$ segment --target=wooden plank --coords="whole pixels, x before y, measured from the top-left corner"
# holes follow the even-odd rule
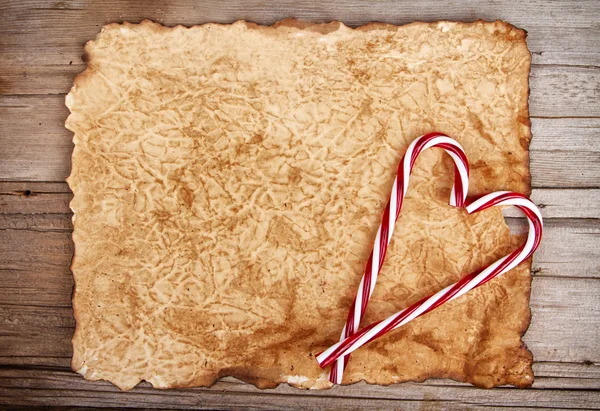
[[[598,389],[600,385],[600,364],[586,363],[546,362],[534,362],[533,367],[535,378],[533,389]],[[5,366],[10,365],[21,368],[25,366],[29,369],[35,369],[42,367],[62,371],[70,371],[71,355],[56,357],[44,355],[34,356],[0,356],[0,365]],[[471,386],[468,384],[447,379],[429,379],[418,385],[443,386]],[[242,382],[232,377],[225,377],[219,381],[213,389],[219,389],[222,383],[246,385]],[[244,387],[239,389],[253,389],[250,387]]]
[[[0,96],[0,129],[4,130],[0,135],[0,181],[64,181],[70,172],[70,159],[73,147],[72,142],[72,133],[64,128],[64,121],[68,115],[68,111],[64,105],[64,95],[55,96]],[[532,127],[534,137],[530,146],[532,178],[533,187],[600,187],[600,146],[597,141],[600,130],[600,118],[532,118]],[[560,98],[556,96],[552,99],[556,103],[555,111],[561,111]],[[26,121],[14,121],[15,117]],[[592,103],[599,107],[595,99]]]
[[[0,355],[0,367],[12,366],[25,368],[29,369],[37,367],[53,368],[58,369],[70,370],[71,356],[62,356],[56,357],[38,354],[38,355],[28,357],[10,356],[4,356]],[[575,382],[578,379],[574,378]]]
[[[70,265],[73,253],[73,246],[70,233],[66,232],[23,230],[17,230],[5,229],[0,231],[0,270],[11,270],[17,272],[31,270],[41,270],[48,273],[57,271],[61,272]]]
[[[152,390],[146,382],[128,392],[120,392],[108,383],[87,381],[72,372],[42,369],[30,370],[14,368],[0,369],[0,401],[10,405],[96,406],[100,405],[107,407],[131,406],[154,408],[164,407],[206,409],[287,409],[295,406],[304,409],[389,409],[393,408],[410,409],[460,409],[518,407],[565,409],[591,409],[600,407],[600,393],[596,391],[573,391],[558,389],[542,389],[522,390],[510,388],[490,390],[483,390],[463,385],[441,386],[409,383],[393,385],[385,387],[361,383],[342,387],[335,387],[327,391],[299,390],[283,385],[271,390],[259,390],[249,385],[227,380],[218,382],[211,388],[186,389],[163,391]]]
[[[532,189],[531,198],[539,207],[545,219],[554,218],[570,218],[593,219],[600,218],[600,189]],[[513,207],[504,209],[503,214],[508,217],[520,217],[522,214]]]
[[[11,193],[4,193],[0,192],[0,215],[5,214],[34,214],[41,213],[45,214],[56,213],[64,214],[70,212],[69,203],[73,196],[71,192],[61,193],[48,193],[33,191],[28,189],[21,191],[15,191]],[[0,227],[8,227],[0,224]],[[3,183],[0,183],[1,188]]]
[[[555,151],[596,152],[600,151],[599,137],[600,133],[600,118],[531,118],[531,129],[533,136],[530,146],[530,150],[534,152],[541,151]]]
[[[42,182],[20,181],[0,181],[0,196],[20,196],[27,197],[33,194],[54,194],[71,193],[71,192],[66,182]]]
[[[600,67],[558,66],[533,65],[531,69],[530,82],[530,116],[535,117],[600,117],[600,107],[597,103],[600,93]],[[0,89],[0,94],[56,94],[60,95],[68,92],[72,85],[74,76],[85,69],[85,66],[79,65],[75,67],[68,65],[64,67],[51,65],[51,69],[44,69],[44,66],[32,66],[16,72],[18,66],[12,66],[3,69],[0,65],[0,75],[3,79],[5,92]],[[61,101],[60,105],[63,110],[61,122],[69,115]],[[22,126],[30,128],[34,123],[25,122]],[[11,108],[20,108],[22,112],[28,108],[17,105]]]
[[[70,86],[73,75],[80,70],[81,45],[95,36],[103,24],[116,21],[137,21],[148,18],[170,25],[181,24],[190,25],[211,22],[229,23],[238,19],[245,19],[263,24],[270,24],[286,17],[295,17],[318,22],[341,20],[354,27],[372,21],[383,21],[395,24],[402,24],[417,20],[430,21],[445,19],[471,21],[478,19],[490,20],[503,19],[529,31],[528,42],[535,64],[600,65],[600,54],[595,40],[600,35],[600,29],[596,24],[598,13],[593,0],[578,2],[569,1],[543,2],[538,0],[515,2],[506,0],[490,3],[482,0],[470,1],[468,6],[451,2],[441,9],[435,0],[420,1],[418,5],[408,2],[353,1],[341,3],[331,0],[321,2],[286,0],[273,3],[258,1],[230,1],[226,3],[210,0],[199,5],[192,0],[170,2],[168,7],[158,7],[140,2],[125,2],[113,0],[101,3],[77,0],[59,2],[43,1],[4,1],[0,11],[12,23],[0,25],[0,43],[4,50],[0,74],[4,80],[0,86],[0,92],[7,94],[65,92]]]
[[[600,116],[600,106],[597,102],[600,95],[600,67],[553,66],[535,65],[531,67],[530,80],[530,116],[535,117],[583,117]]]
[[[535,276],[533,282],[530,303],[532,314],[532,319],[530,327],[524,337],[524,341],[533,353],[537,361],[595,362],[600,362],[600,298],[600,281],[596,279],[570,279],[554,277],[539,277]]]
[[[600,366],[589,363],[580,364],[576,363],[552,362],[540,362],[534,363],[533,368],[535,377],[534,388],[553,389],[574,389],[581,388],[598,390],[600,387]]]
[[[29,305],[44,307],[57,307],[66,308],[71,307],[71,297],[74,283],[72,275],[67,264],[64,267],[51,269],[38,269],[34,268],[26,269],[20,269],[0,268],[0,275],[2,278],[2,284],[0,287],[0,304],[13,305]]]
[[[547,378],[582,378],[596,380],[600,380],[600,364],[586,363],[547,362],[536,362],[533,367],[536,376]],[[600,389],[600,383],[595,387]]]
[[[71,307],[47,307],[36,305],[0,305],[0,322],[2,329],[0,333],[0,355],[5,356],[26,357],[35,357],[39,355],[54,357],[70,357],[72,353],[71,339],[74,331],[75,322]]]
[[[549,188],[571,188],[575,187],[584,188],[600,188],[600,152],[588,151],[532,151],[530,153],[530,171],[532,179],[532,187]]]
[[[68,61],[63,65],[20,65],[4,64],[0,65],[0,95],[41,94],[64,94],[71,88],[75,75],[85,70],[85,65],[81,63],[80,57],[83,53],[83,46],[80,46],[77,60],[79,64],[73,65],[69,63],[73,60]],[[37,50],[31,50],[32,54]]]
[[[600,280],[596,279],[578,279],[555,277],[542,277],[534,276],[530,304],[532,311],[532,323],[525,336],[525,341],[537,361],[593,363],[600,363]],[[33,358],[41,354],[53,357],[69,356],[71,352],[70,340],[72,336],[74,324],[70,307],[45,305],[37,299],[21,295],[14,287],[9,289],[14,297],[3,297],[0,303],[0,322],[2,329],[0,336],[0,357],[13,356],[23,358],[25,366],[27,358]],[[57,297],[56,305],[68,303],[70,291]],[[13,279],[10,283],[18,283],[20,279]],[[69,280],[63,278],[58,280],[61,283]],[[52,304],[45,295],[46,304]],[[51,277],[45,281],[52,281]]]
[[[597,242],[600,237],[600,219],[547,219],[544,223],[543,239],[533,258],[532,271],[535,276],[574,278],[587,278],[596,279],[600,278],[600,249]],[[526,233],[528,228],[526,220],[522,218],[507,218],[506,221],[512,233],[517,234]]]
[[[51,214],[45,215],[9,214],[4,216],[0,214],[0,270],[11,270],[17,272],[32,270],[53,270],[60,274],[69,266],[73,251],[70,214]],[[600,237],[600,219],[547,219],[545,223],[544,238],[534,257],[533,270],[536,276],[557,276],[569,278],[600,278],[600,248],[598,244]],[[524,222],[511,220],[509,224],[516,234]]]
[[[0,97],[0,131],[0,154],[0,180],[28,180],[47,181],[60,180],[64,181],[70,172],[70,159],[73,148],[72,139],[72,133],[64,128],[64,122],[69,113],[64,103],[64,96],[31,96],[27,97]]]
[[[28,182],[0,182],[0,214],[70,214],[69,202],[72,198],[72,194],[67,184],[58,182],[52,183]],[[539,206],[544,218],[588,218],[592,219],[600,218],[600,189],[550,189],[540,188],[532,190],[531,198]],[[513,208],[506,208],[503,214],[508,217],[520,217],[521,213]],[[0,223],[0,228],[9,228],[4,224]]]
[[[338,19],[352,26],[361,25],[373,21],[393,20],[393,24],[403,24],[415,21],[454,20],[458,19],[471,20],[480,19],[487,20],[502,19],[527,28],[528,24],[535,27],[592,29],[597,20],[598,12],[595,1],[559,1],[549,2],[537,0],[486,2],[482,0],[473,0],[466,6],[460,3],[449,3],[442,9],[436,1],[427,0],[420,2],[418,6],[400,1],[386,1],[384,5],[376,1],[347,1],[343,6],[334,0],[312,1],[308,0],[282,0],[271,4],[255,0],[238,0],[223,2],[208,0],[200,6],[192,0],[173,2],[167,7],[154,7],[146,2],[133,1],[127,2],[108,0],[101,6],[92,1],[69,0],[58,3],[50,1],[28,0],[3,1],[2,12],[13,17],[16,21],[5,29],[7,33],[27,32],[52,27],[59,21],[71,15],[83,18],[72,26],[72,37],[92,21],[96,24],[121,20],[138,20],[150,15],[156,15],[163,24],[172,25],[176,24],[191,25],[206,22],[228,23],[238,19],[246,19],[262,24],[269,24],[287,17],[293,17],[324,22]],[[68,40],[70,36],[66,33],[56,40]],[[539,9],[537,13],[531,13],[532,9]],[[555,15],[560,15],[561,19],[557,20]]]
[[[563,277],[600,278],[600,224],[600,220],[568,220],[564,219],[554,220],[545,220],[543,240],[534,257],[532,269],[536,276],[559,276]]]
[[[71,216],[67,214],[35,214],[31,215],[17,214],[4,214],[0,213],[0,229],[9,230],[23,230],[30,231],[53,232],[72,232],[72,227]]]

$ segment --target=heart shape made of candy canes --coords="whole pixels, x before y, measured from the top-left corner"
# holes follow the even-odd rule
[[[419,137],[411,143],[400,162],[390,197],[383,214],[382,222],[377,232],[376,238],[355,298],[351,306],[346,323],[342,331],[340,341],[315,357],[322,368],[336,362],[330,371],[329,380],[335,384],[341,384],[344,370],[347,364],[351,353],[363,345],[395,329],[432,310],[509,271],[531,256],[540,244],[543,226],[542,216],[538,208],[525,196],[519,193],[503,191],[491,193],[471,201],[467,201],[467,196],[469,177],[469,166],[467,157],[460,144],[448,136],[441,133],[434,132]],[[527,240],[518,248],[485,268],[474,272],[464,277],[459,281],[430,296],[424,298],[405,309],[381,321],[373,323],[359,330],[359,325],[375,287],[378,275],[383,265],[387,249],[408,188],[410,174],[420,153],[431,147],[443,148],[454,161],[455,176],[449,204],[453,206],[463,208],[470,214],[495,206],[515,206],[520,209],[528,220],[529,228]]]

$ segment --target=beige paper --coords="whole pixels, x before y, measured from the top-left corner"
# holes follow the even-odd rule
[[[505,23],[416,23],[399,27],[373,23],[355,30],[336,22],[317,26],[288,19],[269,28],[247,23],[167,28],[153,22],[110,24],[86,48],[89,68],[77,78],[66,102],[71,111],[66,126],[75,133],[72,176],[75,255],[72,267],[77,287],[73,299],[77,327],[73,340],[73,368],[90,380],[104,379],[128,390],[144,379],[159,388],[205,386],[228,374],[263,388],[285,382],[304,388],[328,388],[327,371],[319,369],[314,355],[337,341],[362,274],[400,158],[412,139],[431,131],[447,132],[464,146],[472,167],[470,195],[503,189],[529,193],[528,150],[530,135],[527,104],[530,57],[523,32]],[[513,271],[354,352],[344,377],[344,384],[363,380],[379,384],[447,377],[487,387],[503,384],[528,386],[532,383],[531,354],[520,340],[529,323],[529,261]],[[437,148],[421,155],[383,269],[363,323],[380,320],[511,251],[520,241],[511,237],[498,208],[470,216],[447,205],[452,179],[452,161]]]

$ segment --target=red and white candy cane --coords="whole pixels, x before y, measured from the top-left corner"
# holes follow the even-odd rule
[[[339,359],[344,358],[364,344],[377,338],[392,330],[400,327],[421,315],[425,314],[445,303],[461,296],[470,290],[486,283],[494,278],[507,272],[531,256],[540,244],[543,226],[542,216],[539,210],[528,198],[521,194],[512,192],[496,192],[484,196],[472,202],[466,206],[466,210],[470,214],[495,206],[515,206],[521,210],[527,218],[529,223],[529,232],[526,242],[510,254],[498,260],[486,268],[468,275],[456,283],[447,287],[435,294],[424,298],[411,306],[381,321],[371,324],[329,348],[316,357],[320,366],[324,367]]]
[[[355,298],[350,309],[347,321],[341,333],[341,342],[352,335],[358,328],[376,284],[377,278],[383,264],[388,246],[408,188],[410,175],[417,158],[422,151],[432,147],[442,147],[454,160],[455,177],[450,199],[450,206],[464,207],[468,189],[469,169],[468,162],[463,149],[458,142],[441,133],[431,133],[422,136],[413,141],[408,148],[399,164],[397,174],[392,187],[392,192],[383,214],[382,222],[376,236],[371,254],[369,258]],[[337,384],[341,383],[344,369],[350,357],[347,356],[338,360],[332,369],[329,377],[330,381]]]

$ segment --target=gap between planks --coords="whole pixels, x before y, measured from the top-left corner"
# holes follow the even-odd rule
[[[534,364],[535,380],[531,389],[535,390],[552,388],[553,389],[589,389],[600,388],[600,366],[577,363],[563,363],[539,362]],[[212,387],[189,389],[187,391],[197,390],[206,391],[252,392],[307,396],[328,396],[324,392],[296,389],[283,383],[278,388],[266,390],[260,390],[233,377],[222,377]],[[62,358],[66,366],[23,366],[8,364],[0,364],[0,370],[9,370],[13,372],[31,372],[38,371],[44,373],[63,373],[74,374],[70,368],[70,356]],[[475,389],[470,384],[447,379],[440,379],[432,378],[417,384],[417,387],[461,387],[467,389]],[[104,382],[89,382],[85,381],[84,384],[106,385],[112,386]],[[152,389],[150,384],[142,383],[138,388],[148,388]],[[503,386],[496,389],[516,389],[510,386]],[[416,385],[415,383],[408,382],[403,384]],[[78,375],[74,375],[75,378],[84,379]],[[365,397],[370,393],[367,388]],[[1,362],[4,357],[0,357]]]
[[[529,78],[530,93],[529,100],[530,117],[600,117],[600,107],[597,103],[599,93],[598,84],[600,80],[600,67],[591,66],[555,65],[532,65]],[[72,88],[74,78],[85,66],[34,66],[14,72],[12,67],[4,68],[0,67],[0,73],[4,78],[6,83],[12,85],[9,91],[0,89],[0,95],[6,100],[0,103],[0,108],[27,109],[26,105],[21,102],[6,103],[20,97],[61,97],[64,101],[64,95]]]
[[[72,133],[64,128],[64,121],[68,115],[63,96],[48,96],[34,97],[28,96],[10,97],[0,96],[0,128],[4,131],[0,136],[0,181],[64,181],[71,171]],[[537,118],[531,118],[533,138],[530,147],[530,166],[533,188],[600,188],[600,146],[597,141],[600,130],[600,117],[580,118]],[[578,107],[577,101],[569,97],[563,98],[559,95],[547,95],[549,101],[557,106],[552,110],[563,110],[562,115],[569,115],[570,106]],[[590,94],[598,93],[591,88],[591,84],[600,84],[600,74],[596,80],[585,84]],[[595,97],[587,103],[598,108],[596,114],[600,116],[600,105],[596,104],[599,98]],[[14,118],[27,118],[24,122],[14,121]],[[577,95],[576,88],[569,93]],[[565,106],[560,106],[559,102],[565,102]]]
[[[376,386],[363,383],[333,388],[326,391],[297,390],[284,383],[274,389],[260,390],[232,379],[219,381],[211,388],[182,389],[165,391],[153,390],[149,384],[143,383],[131,391],[121,392],[107,382],[90,382],[69,371],[35,370],[4,368],[0,370],[0,399],[4,393],[11,404],[21,404],[19,394],[27,393],[30,398],[53,396],[52,405],[81,405],[81,401],[102,401],[105,406],[142,405],[159,406],[167,404],[171,407],[231,408],[260,407],[256,409],[285,409],[292,403],[309,409],[350,407],[361,409],[379,409],[397,406],[424,409],[421,400],[440,405],[445,409],[462,409],[473,406],[499,407],[516,406],[563,408],[581,408],[586,409],[600,407],[600,393],[592,389],[552,388],[521,390],[510,387],[503,387],[493,390],[482,390],[464,384],[434,380],[423,384],[409,383],[386,386]]]
[[[0,214],[0,269],[12,270],[16,273],[34,270],[55,271],[69,266],[73,251],[71,214]],[[598,245],[600,238],[600,219],[587,219],[547,218],[545,222],[544,239],[534,257],[532,269],[535,276],[560,277],[575,279],[600,279],[600,249]],[[507,223],[514,234],[521,234],[526,227],[525,220],[509,216]]]
[[[42,352],[47,357],[62,357],[71,355],[71,339],[75,324],[70,303],[73,279],[66,263],[71,257],[65,255],[65,265],[60,269],[43,270],[35,269],[31,271],[12,274],[8,272],[2,275],[6,280],[2,285],[6,292],[0,293],[0,322],[2,326],[0,341],[3,356],[14,356],[21,359],[24,365],[31,358]],[[596,279],[581,279],[533,276],[530,305],[532,312],[532,322],[524,338],[536,360],[545,362],[600,363],[600,300],[600,281]]]
[[[73,196],[66,182],[32,182],[0,181],[0,215],[5,214],[71,214],[69,203]],[[534,188],[530,198],[538,205],[544,218],[600,219],[600,188]],[[513,208],[505,208],[504,215],[508,217],[521,217],[520,213]]]
[[[326,0],[322,2],[289,0],[270,2],[256,0],[244,2],[238,1],[224,3],[216,0],[206,0],[200,5],[193,0],[185,0],[169,3],[169,7],[154,8],[132,2],[105,1],[101,3],[83,0],[48,3],[48,7],[41,7],[35,2],[28,0],[20,2],[9,2],[1,11],[12,16],[10,24],[0,25],[0,32],[9,46],[6,51],[6,65],[20,70],[42,62],[56,64],[78,61],[82,51],[81,44],[94,38],[104,24],[125,21],[138,22],[146,18],[171,26],[179,24],[190,26],[208,22],[229,23],[242,19],[262,24],[271,24],[289,16],[315,22],[343,21],[348,25],[354,27],[374,21],[402,24],[418,21],[434,21],[445,20],[466,21],[502,19],[528,31],[528,44],[536,64],[569,64],[600,65],[600,55],[595,40],[598,36],[596,4],[593,0],[543,2],[526,0],[517,2],[504,0],[490,2],[483,0],[470,1],[468,7],[450,3],[441,8],[436,0],[424,0],[417,3],[398,1],[350,1],[341,3],[334,0]],[[39,52],[39,46],[44,47],[44,53]]]
[[[433,19],[440,18],[471,19],[475,16],[490,19],[500,17],[530,30],[528,41],[533,51],[534,62],[557,62],[574,61],[580,64],[595,64],[599,61],[596,43],[598,28],[593,25],[597,18],[597,13],[583,13],[582,8],[595,6],[593,2],[555,2],[545,4],[541,13],[529,13],[531,7],[540,4],[524,2],[513,3],[497,2],[490,4],[477,1],[467,9],[451,5],[442,9],[431,1],[425,1],[416,8],[398,3],[393,7],[386,3],[367,3],[341,4],[329,1],[320,6],[304,2],[297,3],[286,0],[271,8],[265,3],[251,4],[238,2],[222,5],[214,1],[208,1],[201,7],[190,1],[185,1],[162,10],[152,11],[143,6],[130,3],[112,3],[105,9],[86,9],[85,2],[63,2],[64,6],[41,7],[30,1],[9,3],[4,11],[28,11],[16,19],[16,24],[25,24],[26,31],[19,35],[23,42],[32,47],[39,47],[34,38],[46,38],[68,46],[60,51],[70,50],[77,58],[83,49],[78,45],[84,41],[77,41],[77,46],[70,48],[73,43],[72,35],[82,37],[80,27],[86,28],[91,34],[84,38],[91,39],[93,31],[99,31],[100,15],[106,20],[127,19],[134,20],[138,17],[152,15],[158,20],[167,23],[186,21],[196,22],[200,19],[231,21],[233,17],[243,15],[250,20],[276,20],[290,14],[292,10],[296,16],[311,19],[327,19],[329,15],[355,25],[363,23],[365,19],[377,20],[388,19],[390,11],[398,22],[404,19]],[[231,399],[227,396],[207,401],[198,390],[184,400],[176,400],[178,406],[216,408],[286,408],[291,405],[315,408],[325,407],[330,408],[357,407],[374,409],[395,406],[414,409],[461,408],[479,405],[494,407],[519,406],[558,408],[600,408],[598,397],[587,392],[571,391],[557,394],[558,390],[547,390],[547,393],[504,389],[494,391],[509,391],[508,397],[498,398],[496,394],[480,390],[482,396],[488,395],[494,398],[476,399],[481,395],[459,399],[440,396],[440,390],[426,392],[427,396],[418,397],[421,385],[412,384],[402,388],[406,391],[411,390],[417,393],[399,394],[392,388],[383,387],[384,394],[375,394],[375,400],[364,400],[364,394],[360,393],[357,399],[350,399],[337,402],[336,398],[324,397],[318,403],[304,398],[285,403],[287,395],[265,400],[266,396],[249,396],[242,399]],[[70,391],[70,385],[58,390],[18,389],[18,395],[32,395],[31,404],[45,403],[50,400],[44,396],[62,395],[64,405],[111,405],[131,406],[140,397],[111,392],[107,394],[93,393],[98,390],[97,383],[84,388],[81,393]],[[21,80],[26,87],[44,87],[48,84],[63,85],[65,70],[58,67],[57,72],[31,69],[28,80]],[[590,174],[588,170],[594,168],[594,158],[590,157],[577,169],[569,170],[587,173],[577,181],[578,186],[595,187],[598,180],[596,172]],[[140,399],[137,405],[172,407],[170,393],[155,393],[149,394],[154,398],[161,396],[158,404]],[[390,392],[399,397],[419,398],[418,400],[390,401],[383,402],[376,399]],[[28,50],[21,55],[47,60],[49,54]],[[61,62],[71,57],[68,51],[65,55],[54,53],[49,55]],[[564,147],[561,156],[565,155],[577,160],[576,152]],[[52,25],[60,29],[58,35],[48,35],[46,28]],[[570,115],[571,119],[579,121],[595,117]],[[573,100],[567,100],[567,109],[577,109],[577,102],[571,104]],[[569,136],[563,143],[580,143]],[[47,373],[36,377],[52,379]],[[556,119],[552,116],[543,115],[545,120]],[[442,405],[440,401],[444,398],[451,402]],[[14,73],[18,76],[22,67],[17,67]],[[570,245],[568,239],[563,240],[565,248]],[[6,56],[5,62],[12,62],[11,56]],[[27,138],[28,134],[20,134],[19,139]],[[591,150],[598,147],[597,143],[587,148]],[[10,71],[8,78],[14,80],[13,72]],[[75,71],[68,71],[67,76],[72,76]],[[540,143],[547,144],[548,140],[544,138]],[[346,395],[342,388],[338,395]],[[70,158],[70,147],[65,151]],[[535,117],[532,121],[534,128],[536,123]],[[62,157],[60,161],[64,161],[69,157]],[[67,80],[65,87],[71,87]],[[149,388],[141,388],[143,393]],[[556,20],[556,14],[562,18]],[[553,178],[560,177],[556,173]],[[581,218],[589,218],[587,214]],[[20,400],[12,398],[12,402]]]

